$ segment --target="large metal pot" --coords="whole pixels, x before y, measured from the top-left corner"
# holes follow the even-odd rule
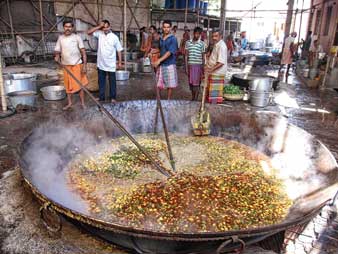
[[[36,87],[35,83],[37,76],[36,74],[15,73],[13,74],[8,74],[4,76],[5,84],[5,94],[8,94],[16,92],[29,91],[36,93]]]
[[[19,105],[35,106],[37,96],[35,92],[29,91],[24,91],[22,92],[18,92],[10,93],[8,97],[11,105],[15,108]]]
[[[252,106],[260,107],[264,107],[268,106],[268,105],[270,101],[270,97],[271,93],[270,92],[255,90],[250,90],[250,102]]]
[[[36,128],[31,135],[24,140],[20,150],[20,162],[22,175],[35,196],[50,210],[54,211],[90,232],[114,244],[119,245],[136,253],[155,253],[160,254],[177,253],[181,254],[194,253],[218,253],[232,250],[242,247],[236,239],[244,241],[247,246],[280,232],[283,236],[286,229],[294,226],[305,225],[336,192],[338,187],[338,171],[337,164],[333,156],[325,146],[308,133],[301,129],[288,123],[286,119],[278,114],[266,112],[251,113],[217,105],[206,105],[207,109],[213,117],[213,124],[211,130],[211,135],[228,139],[235,140],[263,153],[280,163],[278,171],[282,178],[288,192],[292,197],[294,204],[285,220],[280,223],[251,228],[220,232],[190,233],[183,232],[175,233],[167,233],[155,230],[150,231],[145,229],[124,226],[115,221],[103,220],[83,208],[78,197],[73,194],[63,183],[68,183],[64,173],[70,160],[77,154],[86,149],[91,142],[95,144],[103,140],[121,136],[121,131],[114,125],[95,107],[88,108],[85,112],[71,112],[45,124],[40,128]],[[148,133],[153,133],[156,113],[156,101],[145,100],[143,101],[130,101],[114,104],[106,104],[105,108],[124,124],[128,126],[128,130],[133,134]],[[163,101],[164,114],[169,119],[167,129],[173,133],[183,133],[188,136],[190,128],[190,118],[198,112],[200,104],[196,102],[180,101]],[[40,159],[44,154],[54,158],[47,164]],[[71,129],[75,129],[73,137],[69,135]],[[80,142],[85,136],[86,142]],[[67,122],[67,130],[63,127]],[[57,137],[61,138],[55,143]]]
[[[119,70],[117,71],[116,72],[116,79],[117,81],[121,81],[128,80],[129,78],[129,71]]]
[[[272,89],[272,84],[273,80],[271,78],[267,77],[258,77],[254,79],[250,82],[249,89],[253,91],[268,92],[270,92]]]
[[[64,87],[62,86],[48,86],[40,89],[40,90],[42,93],[44,99],[46,100],[50,100],[54,101],[57,100],[61,100],[65,98],[66,96],[66,91]]]

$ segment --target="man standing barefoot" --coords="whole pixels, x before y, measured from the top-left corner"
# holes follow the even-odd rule
[[[163,36],[160,41],[160,57],[153,65],[154,68],[160,67],[157,70],[157,89],[167,89],[168,93],[168,99],[169,101],[172,95],[172,90],[177,87],[178,83],[176,64],[176,53],[178,49],[177,39],[171,32],[171,25],[172,27],[171,21],[163,21],[162,27],[163,31]]]
[[[88,80],[86,75],[87,69],[86,65],[87,63],[87,58],[84,46],[83,41],[79,35],[73,33],[73,25],[72,21],[67,21],[67,20],[63,22],[64,34],[59,36],[56,44],[55,51],[55,61],[60,62],[60,59],[63,67],[73,74],[83,85],[88,85]],[[66,91],[67,95],[68,103],[62,110],[66,110],[72,107],[72,95],[77,92],[79,92],[82,107],[85,108],[84,97],[84,92],[81,88],[79,84],[70,76],[66,70],[63,70],[64,76],[64,84]]]

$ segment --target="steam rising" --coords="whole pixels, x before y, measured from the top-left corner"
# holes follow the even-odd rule
[[[31,145],[24,155],[25,161],[28,165],[32,179],[33,184],[44,194],[51,199],[71,209],[88,214],[86,203],[81,200],[79,196],[69,190],[66,181],[66,171],[68,170],[66,166],[67,161],[76,154],[88,147],[97,143],[95,137],[91,134],[87,132],[82,128],[62,122],[49,122],[35,130],[33,135],[30,140]]]

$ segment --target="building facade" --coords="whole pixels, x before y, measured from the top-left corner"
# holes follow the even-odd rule
[[[313,32],[313,36],[318,39],[323,48],[325,52],[329,52],[330,48],[333,46],[338,46],[338,1],[332,0],[312,0],[310,17],[308,30]]]

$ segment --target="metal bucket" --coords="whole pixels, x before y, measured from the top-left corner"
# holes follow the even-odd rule
[[[134,62],[132,66],[132,71],[135,73],[139,72],[139,71],[140,67],[139,69],[140,65],[138,62]]]
[[[251,90],[263,92],[270,92],[272,89],[272,85],[273,81],[271,78],[265,77],[258,77],[256,78],[250,82],[250,84],[249,89]]]
[[[24,92],[17,92],[9,94],[8,98],[9,98],[10,103],[15,109],[20,103],[20,105],[35,106],[37,96],[35,92],[30,91],[26,91]]]
[[[37,76],[36,74],[16,73],[12,74],[8,74],[4,76],[5,94],[11,94],[9,93],[28,91],[36,93],[36,87],[35,83]]]
[[[51,101],[61,100],[65,98],[66,96],[66,91],[64,87],[62,86],[48,86],[40,89],[40,90],[42,93],[44,99],[47,100],[53,100]]]
[[[138,52],[132,52],[131,55],[131,59],[133,60],[137,60],[138,56]]]
[[[122,52],[122,57],[123,59],[128,61],[131,60],[131,52],[126,52],[126,55],[125,52]]]
[[[142,66],[142,72],[145,73],[150,73],[152,70],[152,66]]]
[[[129,71],[118,70],[117,72],[116,70],[116,79],[117,81],[121,81],[128,80],[129,78]]]
[[[250,102],[252,106],[260,107],[264,107],[268,106],[268,105],[270,101],[270,94],[272,93],[268,92],[255,90],[250,90]]]

